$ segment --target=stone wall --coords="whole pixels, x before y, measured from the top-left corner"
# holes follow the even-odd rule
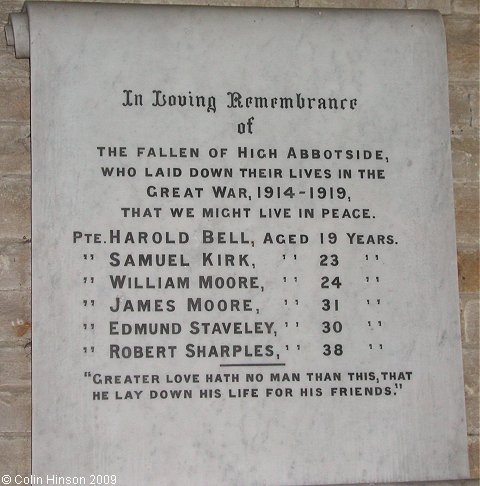
[[[15,59],[11,48],[7,48],[4,37],[0,34],[0,473],[28,475],[30,470],[30,410],[31,406],[30,288],[30,191],[29,68],[28,61]],[[479,449],[479,190],[479,116],[479,0],[230,0],[167,0],[142,3],[201,4],[239,6],[325,7],[407,9],[437,9],[443,14],[446,30],[448,51],[451,133],[456,214],[459,281],[466,399],[471,478],[480,478]],[[0,27],[2,32],[9,12],[21,10],[23,0],[0,0]],[[479,479],[472,481],[458,481],[455,485],[477,483]]]

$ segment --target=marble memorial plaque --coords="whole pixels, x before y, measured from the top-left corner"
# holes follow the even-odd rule
[[[450,152],[445,40],[441,15],[431,12],[411,12],[214,8],[30,3],[28,7],[32,88],[33,282],[33,474],[64,477],[102,475],[118,485],[304,485],[464,478],[468,476]]]

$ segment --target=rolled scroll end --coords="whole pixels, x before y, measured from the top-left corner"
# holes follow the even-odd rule
[[[15,54],[16,58],[30,58],[30,43],[29,26],[28,15],[25,11],[21,13],[13,13],[9,15],[8,23],[5,27],[5,32],[7,44],[9,46],[13,46],[15,50]]]
[[[7,46],[13,46],[14,44],[14,36],[13,29],[11,24],[6,24],[5,26],[5,30],[6,42]]]

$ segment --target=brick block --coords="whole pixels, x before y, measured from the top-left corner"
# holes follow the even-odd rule
[[[479,291],[479,253],[477,248],[472,250],[465,250],[457,252],[458,272],[460,292],[471,292],[475,293]]]
[[[234,0],[230,1],[226,0],[162,0],[162,4],[196,5],[207,6],[205,5],[216,6],[247,7],[295,7],[295,0]],[[156,4],[160,2],[153,0],[148,0],[145,2],[142,0],[137,0],[127,3],[149,3]],[[115,0],[109,0],[109,2],[115,2]]]
[[[468,15],[478,15],[480,12],[480,4],[479,0],[452,0],[452,9],[453,13],[463,14]]]
[[[0,176],[11,174],[30,174],[31,167],[30,162],[30,128],[28,124],[4,124],[0,126]]]
[[[465,183],[454,183],[455,205],[456,220],[457,246],[461,249],[466,249],[478,246],[479,228],[479,189],[478,184],[467,182]],[[472,278],[475,274],[475,265],[478,265],[478,261],[472,260],[471,255],[466,262],[471,266],[467,270]],[[472,290],[463,290],[465,285],[460,285],[461,291],[468,292]],[[477,281],[478,279],[478,267],[477,269]],[[462,261],[467,257],[463,256]]]
[[[142,3],[142,4],[175,5],[222,6],[230,6],[234,7],[243,6],[272,7],[295,7],[295,0],[93,0],[93,3],[113,3],[136,4]],[[74,2],[78,0],[65,0],[68,2]],[[65,1],[63,0],[52,0],[55,1]]]
[[[449,88],[450,110],[450,117],[452,132],[455,136],[460,135],[464,129],[474,129],[478,130],[479,123],[478,118],[479,111],[478,108],[478,87],[477,83],[458,84],[459,83],[450,83]]]
[[[469,436],[468,439],[469,461],[470,463],[470,475],[471,479],[480,477],[480,457],[479,436]]]
[[[447,44],[460,46],[464,45],[473,46],[479,46],[480,42],[478,37],[479,27],[478,20],[474,16],[468,17],[452,15],[444,18],[445,29],[447,37]]]
[[[11,476],[20,475],[25,477],[30,475],[31,469],[31,439],[29,434],[0,434],[0,449],[2,452],[0,455],[0,470],[1,474],[8,474]]]
[[[478,293],[474,293],[470,294],[461,294],[460,301],[461,313],[462,343],[465,348],[474,348],[478,349],[479,345],[479,339],[480,317],[479,313],[480,307],[480,301],[478,297]]]
[[[20,385],[21,386],[9,385],[0,385],[0,416],[1,432],[29,432],[31,429],[31,391],[30,386]]]
[[[436,10],[443,14],[447,14],[447,15],[451,13],[451,4],[450,0],[407,0],[407,9],[430,10]]]
[[[479,57],[478,53],[479,47],[479,26],[478,22],[475,18],[467,17],[460,18],[452,16],[444,18],[447,41],[447,53],[449,72],[449,80],[451,83],[459,81],[473,82],[478,80]]]
[[[7,386],[26,387],[30,386],[31,378],[31,346],[26,347],[22,346],[8,347],[2,346],[1,351],[0,382],[3,386]]]
[[[464,181],[477,182],[479,179],[479,160],[480,156],[479,149],[480,144],[479,137],[479,131],[476,129],[471,129],[463,128],[461,132],[451,137],[452,151],[453,173],[454,179],[458,181]]]
[[[299,0],[299,6],[302,7],[329,8],[349,8],[356,9],[354,8],[365,9],[401,9],[405,8],[405,0]]]
[[[16,59],[13,51],[11,48],[1,47],[0,45],[0,78],[4,79],[11,78],[22,78],[27,79],[29,76],[29,63],[28,59]],[[1,37],[4,37],[3,24],[1,26]]]
[[[31,223],[30,210],[31,199],[30,178],[27,176],[8,176],[0,177],[0,236],[4,239],[25,239],[30,238],[31,233],[30,228]]]
[[[28,122],[30,117],[30,94],[29,81],[26,79],[0,79],[0,122]]]
[[[466,399],[467,430],[468,435],[478,435],[480,431],[480,426],[479,422],[480,422],[479,412],[480,402],[478,397],[470,397]]]
[[[455,207],[457,210],[470,209],[477,210],[478,212],[479,206],[479,185],[474,183],[466,182],[460,183],[454,183]]]
[[[456,239],[458,248],[471,247],[476,247],[478,244],[479,222],[479,215],[477,210],[467,209],[458,209],[455,216],[456,224]]]
[[[0,242],[0,290],[25,290],[31,288],[31,274],[30,267],[31,245],[26,242]]]
[[[31,322],[31,296],[29,291],[10,291],[0,291],[0,344],[26,344],[26,340],[30,338],[31,334],[30,330]]]
[[[464,371],[465,391],[465,395],[466,399],[474,398],[479,396],[479,382],[480,378],[479,363],[479,349],[463,349],[463,365]]]
[[[462,81],[471,82],[479,79],[478,51],[479,47],[477,46],[466,45],[456,46],[448,45],[447,58],[450,82]],[[471,33],[478,36],[478,30],[476,33]]]

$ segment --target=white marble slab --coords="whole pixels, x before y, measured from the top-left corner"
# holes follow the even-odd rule
[[[450,156],[445,38],[440,15],[428,12],[340,11],[52,4],[28,4],[32,77],[33,289],[33,473],[39,476],[115,475],[119,485],[301,485],[467,478],[468,474]],[[121,334],[136,323],[164,323],[170,334]],[[155,106],[155,91],[166,96],[166,106]],[[243,157],[238,147],[254,150],[254,157]]]

